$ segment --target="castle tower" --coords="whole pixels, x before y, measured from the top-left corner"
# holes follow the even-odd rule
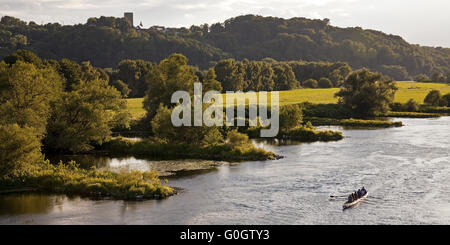
[[[124,14],[124,18],[128,20],[131,24],[132,27],[134,27],[133,18],[133,12],[125,12]]]

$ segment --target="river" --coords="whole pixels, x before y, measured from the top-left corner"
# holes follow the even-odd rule
[[[169,185],[186,189],[182,193],[164,200],[132,201],[104,200],[33,193],[0,195],[0,224],[450,224],[450,116],[437,119],[400,119],[406,126],[398,128],[370,130],[343,129],[344,139],[337,142],[282,145],[260,144],[286,157],[275,161],[247,162],[236,165],[223,165],[212,171],[169,179]],[[369,197],[357,207],[342,211],[343,198],[333,199],[329,195],[346,195],[363,185],[369,190]]]

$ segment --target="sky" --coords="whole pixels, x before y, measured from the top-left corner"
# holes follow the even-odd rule
[[[139,0],[28,0],[0,0],[0,16],[8,15],[20,18],[25,21],[34,21],[38,24],[52,22],[56,22],[67,25],[86,22],[89,17],[109,16],[122,17],[124,12],[134,12],[134,20],[135,26],[142,21],[144,27],[159,25],[171,27],[188,27],[193,24],[197,25],[205,23],[212,24],[240,15],[249,14],[286,18],[301,17],[320,19],[329,18],[332,25],[342,27],[350,27],[359,26],[363,28],[379,30],[389,34],[400,35],[409,43],[432,46],[450,47],[450,1],[446,0]]]

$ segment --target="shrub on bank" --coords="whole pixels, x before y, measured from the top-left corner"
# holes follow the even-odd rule
[[[137,171],[115,173],[107,171],[100,171],[94,168],[88,169],[81,169],[73,162],[66,164],[60,163],[57,165],[50,164],[49,161],[45,161],[37,167],[27,169],[16,176],[11,176],[0,179],[2,188],[16,188],[29,187],[44,191],[76,194],[90,196],[109,196],[120,199],[132,199],[143,198],[147,199],[158,198],[163,198],[175,194],[175,190],[161,183],[158,173],[154,171],[145,172]]]
[[[100,151],[104,151],[114,155],[131,155],[156,159],[195,159],[214,160],[233,161],[256,160],[267,160],[279,158],[279,156],[272,152],[267,151],[263,149],[257,148],[251,144],[237,144],[236,142],[229,144],[220,144],[203,146],[188,144],[171,144],[163,142],[159,142],[153,139],[149,139],[138,142],[132,142],[119,137],[111,140],[103,144],[99,149]],[[231,137],[234,139],[239,137]]]
[[[278,135],[278,138],[297,140],[304,142],[327,141],[337,141],[343,139],[343,135],[342,132],[329,130],[315,130],[311,128],[301,126],[290,130],[286,132],[283,132]]]
[[[309,120],[315,126],[326,126],[333,125],[338,126],[361,127],[378,127],[382,128],[393,127],[400,127],[403,125],[402,122],[396,122],[377,120],[367,120],[351,119],[353,118],[347,119],[340,119],[328,118],[308,117],[310,118],[305,118],[305,120]]]

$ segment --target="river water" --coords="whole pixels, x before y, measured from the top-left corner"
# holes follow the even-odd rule
[[[282,145],[260,144],[286,157],[275,161],[247,162],[232,166],[222,166],[215,170],[199,174],[185,176],[169,180],[170,185],[186,189],[182,193],[164,200],[132,201],[103,200],[32,193],[0,195],[0,224],[450,224],[450,116],[437,119],[401,119],[406,126],[400,128],[369,130],[359,130],[343,129],[345,139],[338,142]],[[369,190],[369,197],[357,207],[343,211],[341,206],[345,200],[341,198],[332,199],[329,195],[346,195],[363,185]]]

